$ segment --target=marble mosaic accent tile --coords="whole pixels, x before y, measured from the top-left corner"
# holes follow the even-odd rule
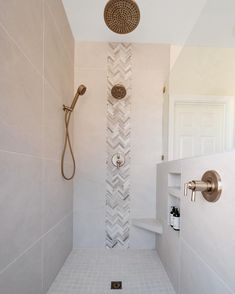
[[[108,60],[108,75],[107,77],[108,83],[107,119],[107,152],[106,205],[106,216],[105,220],[106,226],[106,248],[129,248],[129,235],[130,225],[129,221],[130,211],[130,141],[131,126],[130,122],[131,100],[131,83],[132,69],[131,65],[132,51],[132,45],[128,43],[109,43]],[[122,84],[127,89],[127,94],[125,98],[118,100],[112,97],[111,92],[112,87],[117,84]],[[115,154],[122,154],[125,159],[125,164],[119,168],[115,167],[112,163],[112,156]]]

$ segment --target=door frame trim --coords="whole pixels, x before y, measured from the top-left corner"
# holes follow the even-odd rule
[[[174,110],[176,104],[183,104],[202,103],[209,104],[207,103],[218,105],[222,105],[221,104],[225,106],[225,116],[226,130],[225,147],[226,151],[227,151],[233,148],[233,143],[234,115],[234,96],[230,96],[196,95],[188,95],[185,94],[181,95],[169,95],[169,110],[168,133],[168,160],[174,160],[173,155],[174,154],[173,150],[174,146],[173,147],[174,137],[173,139],[174,133]]]

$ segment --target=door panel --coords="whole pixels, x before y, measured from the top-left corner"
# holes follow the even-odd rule
[[[225,148],[225,133],[226,129],[225,112],[225,104],[216,104],[202,103],[198,103],[176,103],[174,110],[174,130],[173,149],[174,159],[211,154],[217,152],[223,152]]]

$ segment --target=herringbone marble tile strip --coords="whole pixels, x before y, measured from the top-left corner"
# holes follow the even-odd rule
[[[132,70],[131,66],[132,48],[131,44],[125,43],[109,43],[108,64],[108,90],[107,113],[107,158],[106,199],[106,248],[129,248],[129,235],[130,225],[129,221],[130,211],[130,136],[131,128],[130,121],[131,99],[131,82]],[[111,90],[114,85],[122,83],[126,88],[127,92],[126,98],[120,100],[114,99],[111,94]],[[119,152],[125,156],[125,164],[121,167],[119,169],[113,165],[111,160],[113,155]]]

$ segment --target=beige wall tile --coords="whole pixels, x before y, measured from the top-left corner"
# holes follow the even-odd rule
[[[162,72],[160,67],[159,70],[141,70],[137,69],[133,70],[132,79],[132,101],[133,107],[136,107],[143,108],[143,105],[150,104],[155,105],[159,105],[159,109],[160,108],[163,101],[163,94],[162,96],[165,79],[165,74],[163,70]]]
[[[64,216],[69,214],[73,209],[73,186],[71,181],[66,181],[62,178],[60,168],[60,161],[56,161],[46,160],[44,163],[43,182],[42,186],[43,198],[43,234],[49,230],[59,222]]]
[[[62,110],[63,100],[55,91],[49,84],[49,83],[45,81],[44,88],[44,105],[43,128],[43,157],[48,158],[46,159],[60,160],[62,152],[64,141],[64,131],[65,127],[64,120],[64,111]]]
[[[72,63],[73,63],[74,59],[74,40],[72,32],[67,18],[65,12],[63,4],[61,0],[47,0],[46,3],[54,17],[57,26],[60,33],[69,58],[70,58]]]
[[[75,195],[77,196],[75,200],[76,202],[74,206],[74,247],[77,248],[81,247],[84,248],[104,248],[105,244],[105,186],[101,183],[96,182],[91,180],[85,174],[84,176],[80,174],[76,179],[74,186]],[[90,203],[88,208],[87,203]]]
[[[44,237],[43,242],[43,250],[44,254],[43,259],[43,274],[44,286],[43,293],[47,293],[47,291],[61,268],[72,249],[73,229],[73,223],[72,225],[73,220],[72,215],[67,217],[59,224],[48,234]]]
[[[37,155],[41,155],[41,138],[42,110],[42,78],[9,38],[7,34],[0,28],[0,61],[1,65],[0,72],[0,96],[2,97],[0,107],[0,132],[1,138],[0,145],[0,149]]]
[[[42,280],[42,274],[41,270],[42,266],[42,254],[41,243],[40,241],[35,245],[22,256],[14,263],[2,274],[0,276],[0,285],[1,293],[8,294],[42,294],[41,290]]]
[[[133,47],[133,55],[132,62],[133,70],[139,69],[142,70],[158,70],[166,72],[167,74],[169,73],[170,63],[170,47],[169,45],[147,44],[135,44],[134,42]]]
[[[49,9],[45,5],[45,43],[44,47],[45,61],[45,77],[55,90],[62,99],[66,99],[73,96],[74,82],[74,65],[71,61],[67,54],[64,44],[63,40]]]
[[[106,81],[107,83],[106,75],[106,71],[97,69],[96,70],[88,69],[82,69],[78,71],[79,79],[77,84],[84,83],[87,87],[87,91],[84,96],[80,97],[79,104],[74,113],[75,122],[74,129],[74,148],[78,167],[77,170],[79,176],[80,172],[88,174],[91,179],[101,182],[105,182],[106,166],[106,124]]]
[[[41,194],[41,185],[42,181],[41,176],[41,160],[30,156],[21,156],[23,155],[4,152],[0,152],[0,177],[1,181],[0,190],[0,230],[1,234],[0,243],[0,270],[1,270],[19,255],[23,253],[27,248],[41,236],[41,225],[42,209],[41,205],[42,201]]]
[[[77,67],[82,68],[101,68],[106,70],[107,64],[107,56],[108,44],[106,43],[98,43],[96,42],[92,43],[87,42],[81,43],[83,42],[79,43],[76,43],[75,54],[75,63]]]
[[[39,71],[42,73],[43,67],[43,0],[23,0],[19,1],[11,0],[5,1],[0,1],[0,22],[5,28],[23,52],[27,56],[37,69]]]
[[[1,98],[0,111],[0,176],[1,180],[0,197],[0,271],[4,270],[0,275],[0,292],[12,294],[26,294],[30,293],[41,294],[46,292],[72,247],[72,216],[65,218],[72,210],[73,196],[73,183],[64,181],[60,173],[60,156],[62,151],[64,132],[64,115],[61,105],[71,103],[73,97],[74,81],[74,55],[73,40],[61,2],[52,0],[48,5],[44,5],[45,10],[43,14],[43,0],[30,0],[16,1],[10,0],[0,2],[0,94]],[[60,224],[45,237],[43,249],[39,243],[30,250],[31,246],[42,236],[43,230],[47,231],[60,222]],[[45,76],[43,76],[43,25],[45,19]],[[42,263],[44,259],[45,274],[42,282]],[[71,170],[71,165],[67,164],[65,168]],[[44,292],[42,288],[43,282],[45,286]]]

